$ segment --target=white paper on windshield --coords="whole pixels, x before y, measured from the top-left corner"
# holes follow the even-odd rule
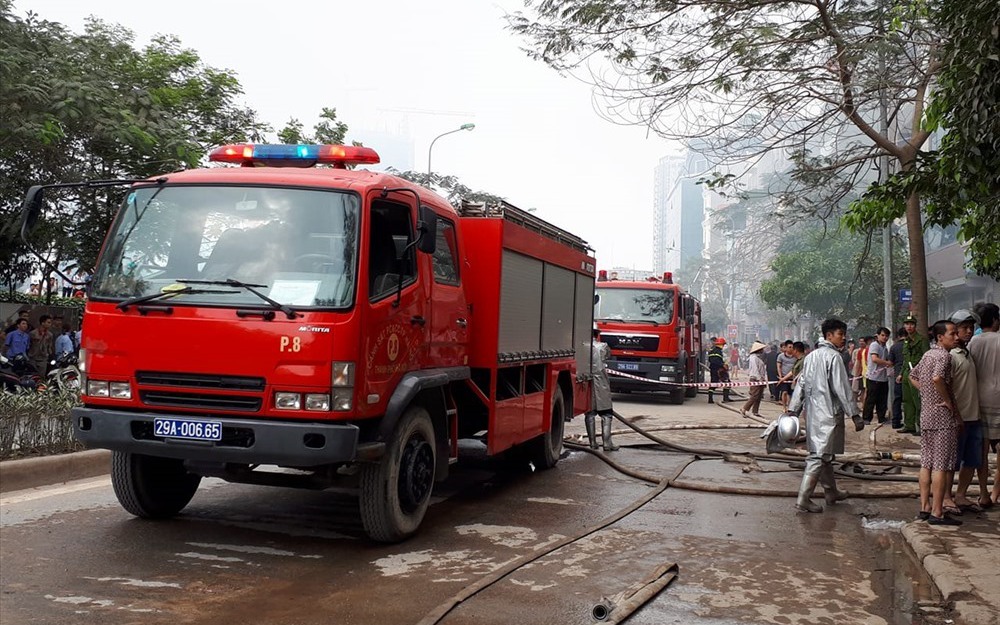
[[[275,280],[269,292],[269,297],[281,303],[291,305],[311,305],[313,304],[321,282],[317,280]]]

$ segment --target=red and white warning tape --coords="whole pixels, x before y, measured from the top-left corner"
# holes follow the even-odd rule
[[[606,370],[611,375],[628,378],[651,383],[673,386],[678,386],[708,388],[730,388],[760,386],[764,386],[777,382],[703,382],[681,383],[663,381],[634,375],[611,369]]]
[[[776,381],[738,382],[704,382],[682,383],[663,381],[634,375],[612,369],[607,369],[607,372],[611,375],[628,378],[651,383],[673,386],[698,387],[701,388],[743,388],[759,386],[765,386],[773,384],[780,384]],[[858,379],[858,377],[851,377],[850,380]]]

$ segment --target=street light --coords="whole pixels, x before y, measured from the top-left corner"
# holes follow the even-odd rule
[[[467,123],[462,125],[458,128],[441,134],[434,138],[430,144],[428,151],[428,174],[432,174],[431,161],[432,150],[435,142],[442,137],[454,133],[466,130],[472,131],[475,127],[475,123]]]

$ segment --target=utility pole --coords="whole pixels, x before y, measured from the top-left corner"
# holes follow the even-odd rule
[[[892,233],[892,222],[883,227],[882,238],[883,272],[884,302],[884,326],[892,332],[891,336],[895,337],[892,316],[892,309],[894,298],[892,279],[891,237]],[[879,103],[881,132],[887,139],[889,130],[887,106],[885,95],[885,64],[884,53],[880,51],[879,55],[880,77]],[[885,183],[889,178],[889,156],[886,152],[879,160],[879,183]]]

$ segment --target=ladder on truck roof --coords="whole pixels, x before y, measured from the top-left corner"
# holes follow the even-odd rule
[[[585,254],[592,255],[593,250],[586,241],[533,215],[529,212],[521,209],[505,201],[497,203],[473,202],[462,201],[457,213],[463,217],[477,217],[500,218],[525,228]]]

